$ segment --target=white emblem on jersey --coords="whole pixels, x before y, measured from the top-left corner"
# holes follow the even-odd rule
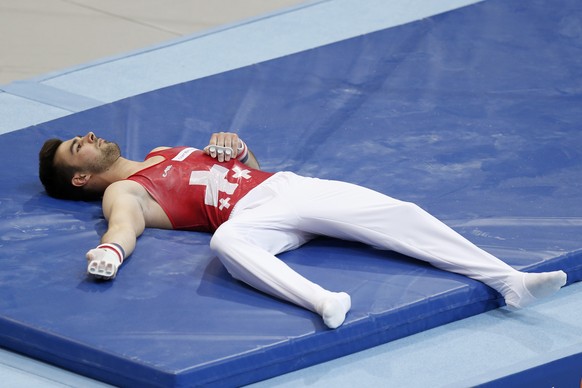
[[[234,173],[233,177],[237,179],[243,177],[241,178],[247,179],[247,180],[251,178],[250,174],[250,170],[245,169],[241,169],[239,166],[235,166],[232,170]]]
[[[198,149],[190,147],[188,148],[186,148],[179,152],[172,160],[175,161],[183,161],[192,153]]]
[[[219,192],[223,192],[229,195],[232,195],[238,186],[238,184],[227,181],[226,177],[229,171],[230,170],[219,165],[215,165],[208,171],[192,171],[190,176],[189,185],[201,185],[206,186],[205,195],[205,204],[211,206],[218,207],[218,200]],[[225,207],[227,208],[231,206],[227,203],[228,206],[225,205],[220,207],[220,211]],[[227,198],[228,203],[229,198]]]
[[[231,206],[229,202],[230,201],[230,197],[226,197],[228,198],[218,200],[220,203],[219,210],[223,210],[224,208],[228,209]]]
[[[167,177],[167,176],[169,172],[172,169],[172,165],[170,165],[166,167],[162,175],[164,178]]]

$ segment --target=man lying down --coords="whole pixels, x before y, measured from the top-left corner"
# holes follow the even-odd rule
[[[58,198],[77,200],[102,200],[103,213],[108,222],[108,229],[97,246],[87,252],[88,274],[103,279],[114,279],[121,263],[134,251],[138,238],[146,228],[179,229],[214,233],[209,245],[232,276],[268,294],[296,304],[320,315],[327,326],[332,329],[341,326],[351,307],[351,297],[346,293],[327,290],[303,277],[277,258],[277,254],[297,248],[319,235],[361,242],[379,249],[395,251],[429,263],[440,269],[464,275],[482,282],[499,292],[509,307],[522,308],[539,298],[548,297],[567,283],[566,272],[527,273],[518,271],[475,245],[414,204],[401,201],[354,184],[299,176],[291,172],[270,173],[260,170],[257,160],[244,142],[234,133],[214,133],[204,149],[189,147],[157,147],[142,162],[122,158],[119,146],[90,132],[65,141],[52,139],[46,141],[39,154],[39,176],[48,194]]]

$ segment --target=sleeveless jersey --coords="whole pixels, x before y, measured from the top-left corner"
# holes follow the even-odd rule
[[[146,159],[160,155],[164,157],[164,161],[144,169],[127,178],[143,186],[162,208],[170,220],[174,229],[202,231],[212,232],[228,219],[237,202],[255,187],[274,174],[253,169],[234,159],[222,163],[195,148],[178,147],[150,153]]]

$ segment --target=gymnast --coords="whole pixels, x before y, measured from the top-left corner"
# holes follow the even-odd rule
[[[78,200],[102,200],[102,211],[109,225],[98,246],[86,253],[89,276],[104,279],[114,279],[119,267],[134,250],[138,238],[146,227],[213,232],[210,247],[233,277],[271,295],[293,303],[320,315],[327,326],[332,329],[341,326],[352,304],[348,293],[327,290],[305,278],[274,255],[297,248],[316,236],[321,235],[364,243],[379,249],[395,251],[427,262],[440,269],[464,275],[482,282],[499,292],[509,307],[522,308],[539,298],[549,296],[566,284],[567,276],[563,271],[536,273],[521,272],[481,249],[417,206],[350,183],[299,176],[291,172],[270,173],[260,170],[257,160],[244,142],[234,133],[213,133],[206,148],[178,147],[157,147],[142,162],[122,158],[119,146],[89,133],[65,141],[54,139],[47,140],[39,153],[39,176],[48,194],[58,198]]]

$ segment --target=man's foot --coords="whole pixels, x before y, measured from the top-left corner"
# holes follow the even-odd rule
[[[539,299],[547,297],[553,294],[566,284],[567,280],[567,274],[563,271],[552,271],[554,272],[534,273],[522,273],[521,286],[516,289],[511,290],[505,297],[506,304],[511,307],[516,308],[523,308]]]
[[[328,297],[322,301],[317,310],[317,311],[322,317],[324,322],[329,328],[334,329],[342,325],[345,319],[347,313],[351,307],[351,299],[349,295],[343,291],[339,293],[330,293]]]

